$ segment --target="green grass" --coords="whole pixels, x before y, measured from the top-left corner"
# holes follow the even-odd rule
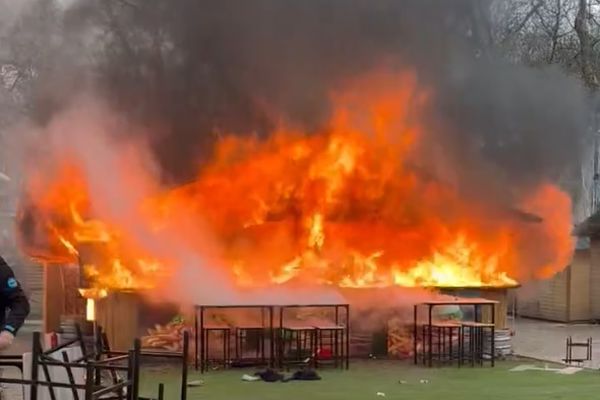
[[[583,371],[573,375],[563,375],[541,371],[509,372],[510,368],[520,364],[535,364],[529,361],[497,363],[495,368],[486,367],[464,368],[449,367],[428,369],[414,366],[410,363],[386,361],[353,362],[349,371],[329,370],[319,370],[322,380],[314,382],[307,381],[283,383],[244,382],[240,379],[243,373],[253,374],[254,370],[236,370],[216,371],[201,375],[191,371],[189,380],[202,379],[205,386],[188,389],[188,399],[233,400],[354,400],[372,399],[451,400],[537,400],[564,399],[583,400],[600,398],[600,371]],[[141,395],[155,395],[158,382],[166,383],[166,400],[179,400],[178,382],[175,372],[144,370]],[[385,392],[386,398],[377,396],[377,392]],[[429,380],[427,384],[420,383],[421,378]],[[407,384],[401,384],[399,380],[405,380]]]

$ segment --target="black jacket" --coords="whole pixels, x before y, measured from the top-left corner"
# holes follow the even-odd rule
[[[16,279],[13,271],[8,265],[5,260],[0,257],[0,330],[5,330],[10,332],[15,335],[23,324],[30,311],[30,307],[29,302],[20,284]]]

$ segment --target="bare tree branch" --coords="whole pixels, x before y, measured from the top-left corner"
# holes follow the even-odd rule
[[[552,32],[551,41],[552,41],[551,50],[548,59],[548,63],[553,63],[559,38],[559,33],[561,17],[561,0],[556,0],[556,11],[554,24],[552,28]]]
[[[580,57],[579,57],[582,75],[585,82],[590,88],[598,88],[598,78],[591,64],[592,52],[592,41],[590,36],[588,23],[589,17],[588,0],[580,0],[574,27],[578,37],[580,45]]]
[[[517,25],[517,26],[506,33],[502,43],[506,42],[514,35],[521,31],[523,28],[529,21],[533,15],[535,15],[536,11],[544,4],[544,0],[537,0],[532,6],[528,13],[525,16]]]

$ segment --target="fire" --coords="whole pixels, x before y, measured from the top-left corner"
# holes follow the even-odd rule
[[[195,181],[178,188],[163,189],[149,172],[126,168],[127,178],[120,187],[127,189],[132,175],[152,184],[145,194],[118,193],[128,201],[129,211],[117,214],[106,204],[119,204],[92,184],[90,164],[75,152],[61,155],[51,171],[31,173],[22,207],[35,222],[23,241],[24,251],[47,262],[64,262],[65,258],[79,262],[92,286],[104,289],[136,289],[157,287],[182,265],[177,253],[183,250],[205,255],[208,237],[213,250],[209,259],[239,286],[265,286],[293,282],[351,287],[422,286],[491,286],[514,285],[520,280],[551,275],[567,266],[572,248],[570,232],[570,202],[568,196],[550,183],[532,187],[530,193],[518,194],[516,204],[492,204],[477,197],[466,196],[422,165],[423,152],[433,135],[422,122],[431,92],[419,88],[413,73],[377,74],[350,84],[348,89],[332,96],[334,107],[330,121],[321,131],[309,134],[283,125],[270,138],[261,140],[252,137],[224,136],[216,145],[213,159],[201,168]],[[530,244],[530,240],[544,240],[544,248]],[[146,243],[170,243],[159,249]],[[102,189],[112,187],[103,181]]]
[[[465,238],[461,236],[441,252],[436,251],[430,259],[418,262],[415,267],[405,272],[398,270],[394,271],[394,281],[397,285],[410,286],[417,284],[424,286],[461,286],[465,287],[478,286],[493,286],[516,285],[517,281],[509,277],[506,272],[502,271],[498,263],[499,255],[494,255],[486,258],[478,255],[476,243],[467,243]]]
[[[96,219],[85,216],[91,204],[83,178],[78,171],[69,166],[64,166],[51,190],[39,196],[36,210],[43,213],[38,217],[44,218],[44,227],[48,234],[46,248],[28,247],[28,252],[34,257],[40,259],[47,263],[61,263],[70,262],[79,263],[86,277],[95,286],[91,289],[81,289],[82,296],[89,299],[106,297],[106,289],[150,289],[161,275],[161,264],[138,247],[133,246],[120,229],[100,219]],[[51,212],[53,216],[44,215],[43,212]]]
[[[95,300],[91,298],[87,298],[86,301],[86,320],[89,321],[95,321],[96,319],[95,304]]]

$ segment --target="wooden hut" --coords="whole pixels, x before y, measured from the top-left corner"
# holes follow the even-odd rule
[[[576,227],[574,232],[577,237],[577,242],[571,263],[566,268],[549,279],[524,286],[519,293],[518,312],[521,316],[561,322],[579,322],[600,320],[600,213],[596,213],[585,221]]]
[[[567,322],[588,321],[594,319],[594,314],[592,308],[592,300],[593,292],[591,283],[593,271],[591,260],[591,253],[589,248],[581,247],[576,250],[569,266],[549,279],[530,283],[523,286],[518,293],[518,314],[521,316],[561,322]],[[600,272],[600,259],[598,259],[596,270]]]

